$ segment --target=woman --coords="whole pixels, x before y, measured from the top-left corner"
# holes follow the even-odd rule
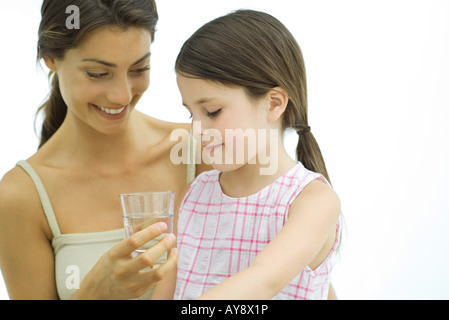
[[[176,141],[170,141],[170,132],[181,127],[188,132],[189,126],[164,122],[147,116],[133,109],[149,85],[150,50],[158,17],[154,0],[44,0],[42,7],[42,19],[39,30],[38,60],[43,59],[50,71],[52,89],[47,101],[39,109],[45,113],[39,150],[6,174],[0,184],[0,265],[11,299],[107,299],[149,298],[155,283],[176,266],[176,250],[164,265],[146,272],[140,271],[150,266],[176,242],[173,235],[167,236],[150,250],[136,258],[131,258],[130,253],[142,244],[161,234],[165,229],[165,225],[153,225],[129,239],[125,239],[118,195],[122,193],[157,190],[172,190],[176,192],[177,210],[187,187],[187,181],[195,168],[185,164],[175,165],[170,160],[170,152]],[[79,10],[80,29],[66,24],[70,14],[66,13],[69,6]]]

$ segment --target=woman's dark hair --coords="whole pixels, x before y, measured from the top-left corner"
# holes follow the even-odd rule
[[[38,62],[45,56],[50,56],[62,60],[68,50],[78,46],[85,36],[98,29],[110,26],[117,26],[125,30],[130,27],[142,28],[149,31],[153,41],[158,17],[156,5],[154,0],[44,0],[41,9],[42,17],[38,34],[38,49],[37,58]],[[61,95],[57,73],[50,72],[51,90],[47,99],[38,109],[37,114],[44,112],[44,118],[41,131],[39,148],[50,139],[63,122],[67,113],[67,107]],[[70,15],[66,11],[69,6],[76,6],[79,11],[79,28],[67,28],[66,22]]]
[[[281,22],[269,14],[251,10],[238,10],[227,15],[216,19],[206,24],[194,33],[184,44],[177,58],[175,68],[176,72],[186,77],[200,78],[219,82],[226,85],[239,86],[244,88],[249,97],[258,98],[265,96],[269,91],[276,87],[282,87],[287,93],[289,101],[283,116],[283,129],[293,128],[300,134],[296,152],[298,160],[308,169],[322,174],[330,181],[320,149],[313,135],[309,130],[308,117],[306,75],[302,53],[300,48],[293,36]]]

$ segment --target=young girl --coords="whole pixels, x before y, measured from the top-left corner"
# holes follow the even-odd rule
[[[183,46],[176,62],[177,79],[184,105],[192,114],[194,123],[199,122],[202,128],[197,137],[204,147],[203,160],[210,161],[215,170],[203,173],[193,182],[182,203],[179,215],[178,230],[179,259],[175,299],[327,299],[340,231],[340,202],[329,183],[329,179],[321,153],[308,124],[305,68],[300,48],[291,34],[278,20],[265,13],[248,10],[240,10],[212,21],[200,28]],[[283,145],[283,132],[288,128],[294,128],[299,136],[297,151],[298,163],[290,158]],[[271,174],[262,174],[263,170],[274,164],[262,160],[262,154],[277,160]],[[237,152],[242,144],[246,145],[246,153],[237,161]],[[276,139],[272,139],[272,132],[276,133]]]

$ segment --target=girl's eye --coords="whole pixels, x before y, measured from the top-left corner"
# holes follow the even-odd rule
[[[208,111],[207,116],[213,118],[215,117],[220,113],[221,109],[219,109],[213,112],[209,112]]]

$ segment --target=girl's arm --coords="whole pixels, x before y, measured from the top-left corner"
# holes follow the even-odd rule
[[[262,250],[249,267],[225,280],[202,295],[199,299],[269,299],[277,294],[299,273],[308,265],[319,265],[317,259],[323,261],[331,250],[335,239],[336,224],[340,213],[340,202],[334,191],[328,185],[315,179],[306,187],[295,200],[290,209],[288,220],[277,236]]]

